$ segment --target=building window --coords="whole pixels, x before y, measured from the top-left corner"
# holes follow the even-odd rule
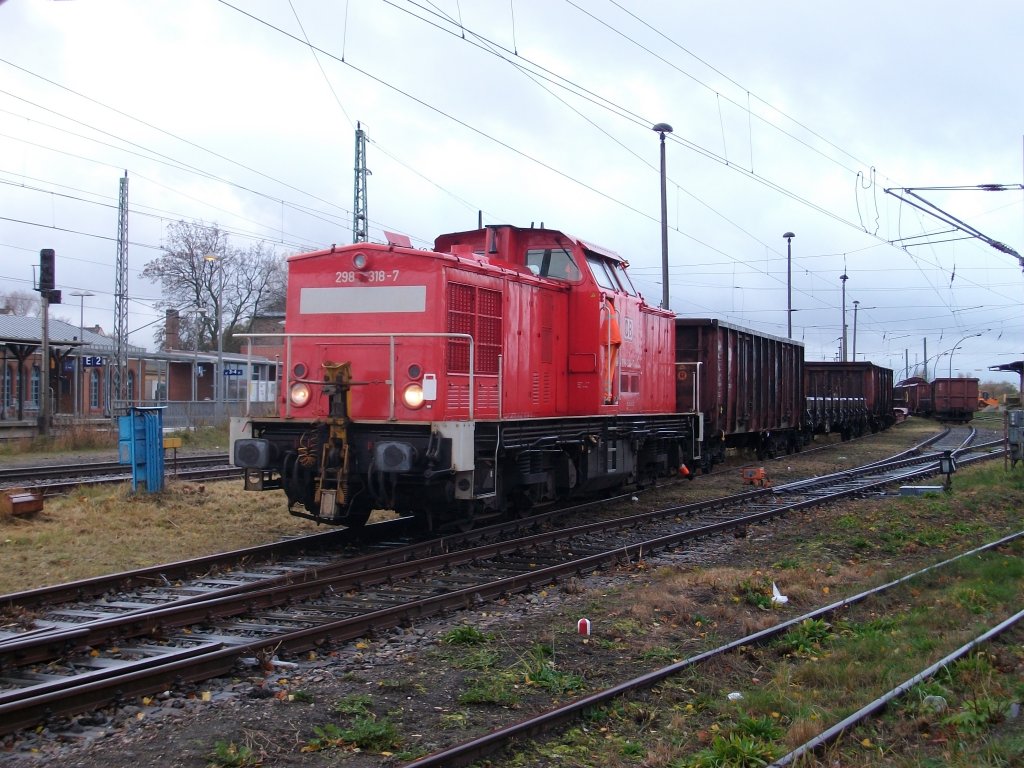
[[[29,403],[38,408],[41,402],[41,371],[39,365],[33,365],[31,375],[30,394]]]
[[[4,367],[3,392],[3,407],[11,407],[14,405],[13,401],[12,370],[10,366],[6,365]]]
[[[100,405],[100,378],[98,370],[92,367],[90,375],[90,407],[93,409],[98,409]]]
[[[128,402],[131,403],[135,402],[135,373],[133,370],[129,370],[127,375],[126,384],[126,393]]]

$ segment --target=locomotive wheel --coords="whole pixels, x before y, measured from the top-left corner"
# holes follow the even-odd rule
[[[290,507],[300,503],[308,511],[315,512],[315,501],[313,491],[312,477],[305,472],[299,462],[297,452],[288,452],[283,459],[281,482]]]
[[[343,522],[346,528],[353,530],[360,530],[365,526],[372,511],[368,507],[365,509],[351,510]]]

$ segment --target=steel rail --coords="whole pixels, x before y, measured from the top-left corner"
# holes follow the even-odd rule
[[[244,548],[188,560],[162,564],[114,574],[84,579],[12,593],[0,596],[0,610],[29,609],[44,605],[80,600],[114,590],[127,590],[167,582],[250,560],[255,560],[313,549],[325,549],[336,546],[351,538],[351,533],[343,528],[267,544]]]
[[[846,730],[885,708],[890,701],[902,696],[919,683],[933,676],[951,663],[959,659],[976,648],[986,643],[1024,619],[1023,609],[975,638],[871,702],[771,764],[768,768],[781,768],[841,736]]]
[[[32,490],[42,491],[44,497],[52,497],[66,494],[83,487],[109,485],[125,483],[131,480],[131,474],[127,472],[121,474],[102,478],[72,480],[61,482],[52,482],[30,486]],[[243,469],[235,467],[221,467],[219,468],[191,469],[180,470],[174,475],[177,480],[226,480],[241,477]]]
[[[514,740],[535,737],[554,727],[577,717],[587,710],[607,703],[624,695],[651,688],[668,678],[678,674],[695,665],[743,647],[763,643],[782,634],[806,621],[830,615],[897,587],[930,572],[947,566],[958,561],[1002,546],[1024,537],[1024,531],[1020,531],[883,584],[842,599],[776,625],[658,669],[519,722],[493,731],[483,736],[405,764],[405,768],[457,768],[484,759]]]
[[[25,465],[0,468],[0,485],[12,482],[23,484],[30,483],[36,480],[53,479],[62,479],[93,476],[105,472],[124,473],[126,465],[117,461],[107,460],[88,463],[33,465]],[[167,463],[181,467],[208,466],[216,464],[225,465],[229,464],[229,456],[223,452],[214,454],[194,454],[182,455],[172,459]]]

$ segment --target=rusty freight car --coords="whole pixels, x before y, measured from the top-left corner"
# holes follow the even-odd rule
[[[804,362],[804,387],[811,426],[815,433],[823,434],[838,431],[844,440],[853,437],[887,428],[894,423],[893,406],[893,370],[868,362]]]
[[[941,420],[966,423],[972,419],[978,405],[979,387],[979,380],[975,378],[935,378],[931,384],[933,417]]]
[[[910,415],[930,415],[932,411],[932,387],[924,378],[915,376],[898,382],[894,387],[894,402],[906,408]]]
[[[723,458],[726,448],[753,449],[761,459],[777,453],[797,450],[805,441],[803,430],[804,399],[802,392],[804,352],[802,343],[764,334],[715,319],[676,318],[677,409],[681,412],[701,412],[705,418],[701,465],[705,471]]]

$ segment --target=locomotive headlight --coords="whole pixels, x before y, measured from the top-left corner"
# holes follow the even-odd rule
[[[403,392],[403,401],[406,406],[411,409],[417,409],[423,406],[425,400],[422,386],[417,382],[413,382],[406,386]]]
[[[308,385],[304,383],[299,382],[292,385],[289,391],[290,400],[293,406],[300,407],[306,405],[310,398],[310,389]]]
[[[359,252],[353,256],[352,262],[354,267],[359,270],[364,270],[367,266],[367,257],[365,253]]]

